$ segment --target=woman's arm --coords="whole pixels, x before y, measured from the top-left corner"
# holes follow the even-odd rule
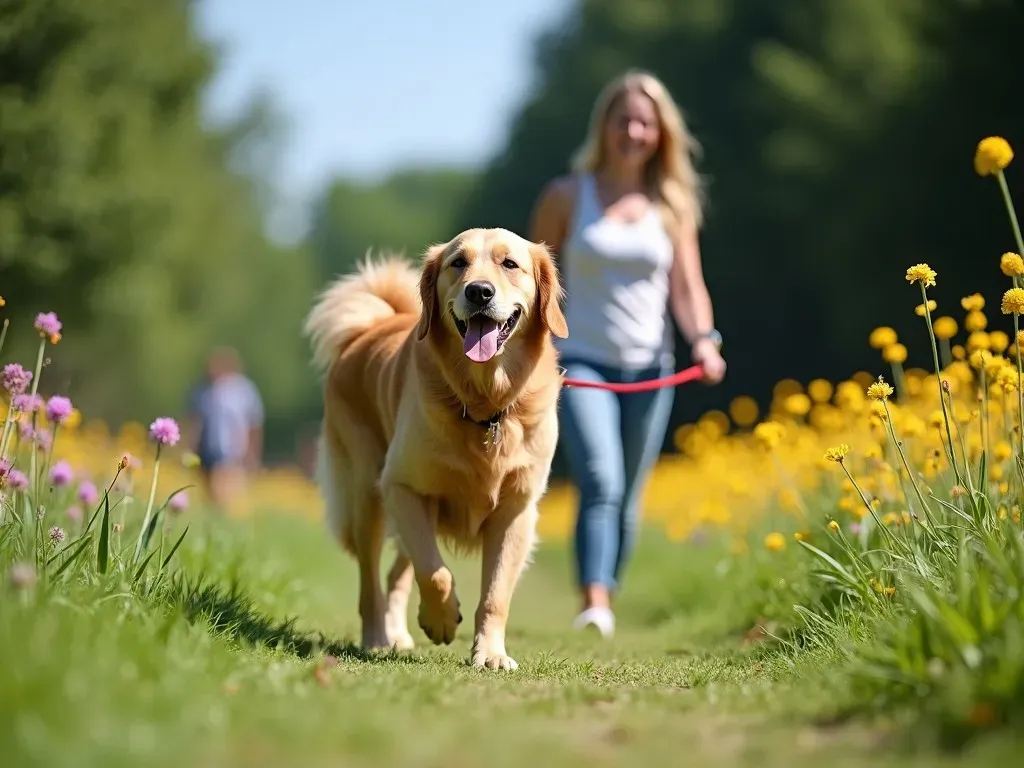
[[[564,244],[572,211],[574,190],[571,177],[560,177],[548,183],[539,196],[531,215],[529,237],[532,242],[545,243],[556,260]]]
[[[724,377],[725,363],[720,353],[711,299],[703,275],[699,245],[696,229],[690,225],[681,228],[676,244],[674,261],[670,276],[670,307],[684,337],[691,346],[693,361],[705,367],[705,380],[715,384]]]

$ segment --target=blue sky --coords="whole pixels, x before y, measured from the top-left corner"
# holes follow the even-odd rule
[[[201,0],[198,19],[201,33],[222,47],[222,68],[207,94],[207,112],[212,121],[234,114],[256,87],[268,87],[289,122],[276,186],[287,199],[300,206],[333,175],[376,176],[402,164],[436,162],[465,164],[483,161],[501,146],[510,117],[527,94],[533,78],[532,43],[536,34],[562,18],[569,0],[261,0]]]

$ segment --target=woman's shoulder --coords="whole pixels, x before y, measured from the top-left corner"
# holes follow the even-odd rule
[[[576,195],[576,191],[579,184],[579,179],[577,174],[565,174],[551,179],[542,187],[541,197],[552,201],[563,202],[572,202]]]
[[[547,209],[566,215],[570,214],[575,205],[580,180],[576,174],[567,174],[551,178],[542,188],[538,200],[538,206]]]

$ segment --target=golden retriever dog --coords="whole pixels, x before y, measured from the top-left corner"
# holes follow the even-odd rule
[[[454,579],[439,550],[439,540],[458,550],[481,553],[482,591],[475,614],[472,665],[494,669],[517,669],[517,662],[506,653],[505,632],[513,591],[534,550],[539,500],[546,489],[558,435],[557,402],[563,378],[551,337],[569,335],[561,309],[562,287],[548,248],[503,229],[471,229],[426,250],[419,270],[398,257],[365,262],[356,273],[336,280],[318,297],[305,322],[317,362],[325,372],[323,421],[318,453],[318,476],[331,532],[358,563],[362,644],[364,648],[413,647],[406,618],[414,578],[420,591],[419,625],[433,644],[452,643],[462,618]],[[395,537],[398,552],[382,590],[379,567],[386,537]]]

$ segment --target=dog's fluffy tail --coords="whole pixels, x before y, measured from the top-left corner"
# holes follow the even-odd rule
[[[421,310],[418,284],[419,274],[413,264],[396,254],[386,254],[374,260],[369,253],[354,272],[336,279],[318,296],[306,319],[304,329],[311,342],[314,362],[319,369],[326,370],[333,362],[358,336],[383,319],[399,314],[419,314]]]

